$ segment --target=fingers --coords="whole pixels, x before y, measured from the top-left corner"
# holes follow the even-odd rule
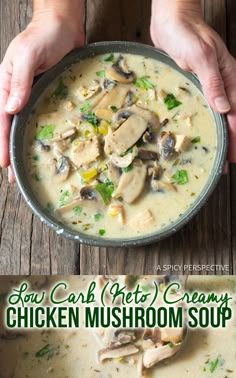
[[[13,171],[10,165],[8,168],[8,179],[9,183],[13,184],[15,180],[14,177]]]
[[[5,111],[5,105],[6,105],[10,90],[11,75],[2,64],[0,67],[0,164],[3,168],[8,167],[9,163],[9,137],[11,118]]]
[[[194,71],[198,76],[202,86],[204,94],[206,98],[210,105],[215,111],[223,114],[229,112],[231,107],[229,100],[227,96],[223,79],[220,70],[219,65],[216,54],[212,52],[207,55],[202,55],[201,59],[197,59],[194,63]]]
[[[15,59],[13,63],[11,80],[10,87],[10,91],[5,108],[5,111],[9,114],[14,114],[21,110],[27,102],[29,97],[33,80],[35,69],[35,62],[32,55],[31,51],[24,50],[24,54],[19,59]]]

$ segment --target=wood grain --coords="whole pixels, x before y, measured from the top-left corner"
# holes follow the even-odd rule
[[[88,247],[59,237],[40,222],[26,206],[15,186],[8,185],[6,173],[0,172],[0,274],[127,274],[155,274],[159,265],[179,264],[181,268],[175,273],[184,273],[184,265],[193,264],[228,264],[232,267],[230,273],[236,274],[236,204],[235,196],[236,190],[236,168],[232,166],[229,175],[222,178],[213,195],[204,207],[192,221],[174,236],[159,243],[136,249],[129,248],[102,248]],[[149,29],[151,0],[86,0],[86,42],[110,40],[119,40],[136,41],[151,44]],[[24,0],[0,0],[0,53],[2,59],[7,47],[14,36],[24,29],[31,17],[32,11],[32,1]],[[232,52],[236,55],[236,5],[234,0],[202,0],[204,14],[207,20],[228,42]]]

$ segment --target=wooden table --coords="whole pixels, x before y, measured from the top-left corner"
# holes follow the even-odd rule
[[[236,274],[236,166],[231,166],[228,175],[223,177],[213,195],[201,211],[191,222],[175,235],[161,242],[138,249],[127,248],[97,248],[85,246],[59,237],[40,222],[26,206],[16,186],[8,185],[6,176],[6,172],[0,172],[0,274],[122,274],[155,274],[158,265],[169,264],[228,264],[230,268],[230,274]],[[125,40],[151,43],[149,32],[150,12],[151,0],[86,0],[86,36],[87,42],[107,40]],[[0,17],[1,59],[12,38],[24,28],[31,18],[32,10],[32,3],[28,0],[0,0]],[[236,54],[236,0],[204,0],[203,5],[206,19],[222,36],[226,41],[232,53]],[[178,273],[183,272],[182,268]]]

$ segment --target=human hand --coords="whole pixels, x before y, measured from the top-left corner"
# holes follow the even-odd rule
[[[175,2],[167,2],[164,0],[153,0],[152,8],[151,31],[151,35],[155,46],[163,50],[171,56],[182,69],[192,72],[197,74],[202,85],[204,93],[211,107],[217,112],[227,114],[228,127],[229,133],[229,142],[228,159],[232,162],[236,162],[236,61],[230,54],[220,36],[205,23],[201,14],[200,1],[192,0],[175,0]]]
[[[60,17],[49,10],[44,12],[40,10],[34,14],[33,19],[26,29],[13,40],[9,46],[0,67],[0,165],[3,167],[9,167],[8,172],[9,181],[14,182],[13,174],[10,167],[9,154],[9,137],[11,121],[11,117],[22,109],[27,102],[29,97],[34,76],[43,72],[51,67],[70,51],[75,48],[80,46],[84,43],[83,26],[83,22],[78,21],[78,16],[74,23],[66,18]]]

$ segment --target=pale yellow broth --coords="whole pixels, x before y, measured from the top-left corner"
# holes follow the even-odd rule
[[[6,340],[0,336],[0,378],[39,378],[43,377],[60,378],[107,378],[124,377],[137,378],[136,359],[132,357],[123,359],[123,361],[107,361],[101,365],[97,363],[97,352],[101,345],[95,337],[92,330],[69,330],[36,331],[26,332],[11,340]],[[175,358],[168,362],[156,366],[146,373],[149,378],[211,378],[236,378],[236,320],[235,316],[236,306],[236,277],[197,277],[189,277],[187,281],[188,290],[213,291],[220,293],[229,292],[234,297],[232,302],[234,317],[225,329],[197,329],[193,331],[188,331],[186,340],[181,350]],[[94,277],[90,276],[84,277],[71,277],[63,278],[68,284],[71,291],[84,289]],[[49,287],[58,281],[58,277],[45,279],[33,277],[29,279],[32,288],[37,289]],[[36,358],[35,353],[48,343],[57,346],[57,353],[49,359],[45,358]],[[14,278],[10,279],[2,277],[0,281],[1,293],[7,293],[10,287],[15,287],[21,280]],[[218,357],[222,360],[222,365],[217,367],[213,374],[209,370],[209,363]],[[3,305],[4,301],[2,294],[1,302]],[[1,334],[4,329],[1,325]]]
[[[94,79],[103,80],[102,78],[97,77],[96,73],[107,68],[112,62],[104,62],[104,56],[100,56],[86,60],[74,65],[63,76],[63,82],[68,87],[69,93],[68,98],[64,100],[53,98],[52,94],[58,84],[57,79],[42,96],[38,102],[29,124],[27,140],[25,147],[25,161],[29,179],[36,196],[43,207],[72,229],[92,235],[98,236],[102,233],[104,238],[122,238],[137,237],[153,233],[160,230],[176,220],[192,206],[205,186],[212,171],[217,146],[216,137],[216,130],[211,110],[201,94],[185,77],[173,69],[159,62],[140,56],[128,54],[124,54],[129,68],[135,72],[137,78],[146,76],[153,85],[157,96],[155,100],[150,100],[147,91],[132,85],[132,89],[137,98],[137,105],[155,112],[161,121],[168,118],[170,123],[159,130],[187,136],[190,142],[187,150],[178,154],[174,154],[169,161],[160,160],[160,164],[169,174],[169,180],[173,183],[172,175],[178,170],[186,170],[188,175],[188,183],[181,185],[175,184],[176,191],[154,192],[147,187],[134,203],[130,204],[112,198],[111,203],[121,203],[124,209],[125,217],[123,225],[118,215],[110,214],[109,205],[105,206],[93,202],[92,206],[83,207],[79,215],[72,210],[62,215],[56,211],[62,204],[63,194],[70,194],[64,199],[69,202],[71,194],[71,185],[79,189],[85,184],[81,178],[79,169],[72,172],[67,181],[59,184],[54,181],[50,169],[52,152],[45,153],[35,152],[33,147],[35,136],[38,131],[38,117],[42,114],[58,111],[60,115],[55,122],[55,131],[61,134],[68,126],[68,121],[79,114],[79,109],[83,105],[76,96],[76,92],[79,86],[89,87]],[[149,226],[143,228],[132,226],[133,221],[137,215],[142,213],[146,208],[151,212],[153,220]],[[183,104],[169,111],[160,97],[161,90],[174,94],[177,100]],[[102,167],[107,164],[107,158],[100,157],[94,165]],[[69,112],[64,108],[69,98],[75,106],[73,110]],[[190,91],[190,95],[179,91],[178,87],[183,87]],[[191,141],[199,137],[200,142],[191,144]],[[94,221],[94,214],[101,214],[98,219]],[[191,163],[184,164],[180,163],[191,159]],[[64,153],[70,157],[71,149]],[[93,103],[97,96],[87,101]],[[146,145],[151,149],[155,149],[154,145]],[[88,184],[90,185],[96,183],[96,179]],[[106,178],[106,171],[102,176]],[[81,132],[78,125],[79,136]]]

